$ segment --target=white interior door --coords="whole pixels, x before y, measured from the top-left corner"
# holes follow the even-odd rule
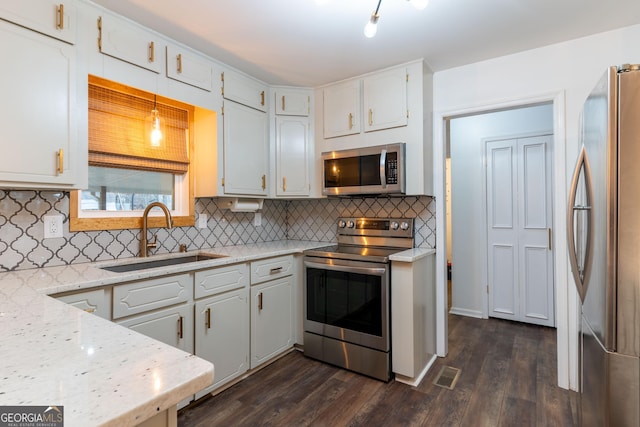
[[[550,149],[552,134],[523,138],[488,141],[486,147],[487,262],[489,316],[555,327],[554,308],[553,257],[551,243],[551,233],[552,209]]]

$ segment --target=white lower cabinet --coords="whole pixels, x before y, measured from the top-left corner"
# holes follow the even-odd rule
[[[131,317],[126,319],[115,322],[142,334],[162,342],[190,353],[193,353],[193,338],[194,334],[193,319],[193,313],[189,304],[180,305]]]
[[[214,382],[211,386],[196,394],[197,399],[238,377],[249,369],[249,329],[248,288],[244,287],[195,302],[195,355],[213,363],[215,371]]]
[[[178,348],[193,355],[194,333],[193,310],[191,304],[186,303],[177,306],[138,315],[122,320],[115,322],[130,329],[174,347]],[[193,396],[190,396],[178,403],[177,407],[181,408],[186,406],[193,400]]]
[[[293,346],[294,299],[293,276],[282,278],[251,286],[251,369],[256,367]]]
[[[54,295],[55,298],[65,303],[80,309],[86,312],[91,313],[108,320],[111,320],[111,288],[105,288],[103,289],[95,289],[59,295]]]

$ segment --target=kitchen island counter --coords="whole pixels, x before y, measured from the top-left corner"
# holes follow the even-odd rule
[[[328,243],[284,241],[221,248],[199,251],[220,254],[227,257],[194,263],[122,273],[101,270],[101,266],[125,261],[91,263],[0,273],[0,363],[2,375],[0,386],[0,405],[63,406],[65,426],[136,425],[164,411],[174,411],[179,401],[211,384],[214,370],[212,363],[56,300],[47,295],[116,284],[124,282],[292,253],[300,253],[307,248],[322,246]]]

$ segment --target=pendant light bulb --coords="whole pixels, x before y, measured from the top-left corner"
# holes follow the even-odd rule
[[[149,138],[149,142],[152,147],[160,147],[163,138],[164,122],[160,116],[158,111],[157,106],[156,96],[154,94],[154,103],[153,108],[150,115],[145,118],[145,125],[147,138]]]
[[[160,119],[158,115],[158,110],[154,109],[152,112],[153,117],[152,121],[151,140],[151,145],[155,147],[161,146],[160,145],[163,135],[162,135]]]
[[[377,31],[377,24],[379,19],[379,15],[378,14],[374,12],[365,26],[364,30],[364,34],[367,38],[371,38],[374,37]]]

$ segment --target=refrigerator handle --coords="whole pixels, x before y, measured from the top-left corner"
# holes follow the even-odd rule
[[[569,258],[572,272],[581,301],[584,302],[585,297],[592,265],[593,253],[593,232],[594,228],[592,208],[593,200],[593,193],[592,176],[586,148],[582,145],[571,183],[567,213],[567,230],[569,250]],[[586,238],[585,257],[582,270],[578,264],[578,257],[575,239],[575,215],[581,211],[585,211],[587,216],[587,229]],[[584,180],[587,200],[585,205],[576,205],[577,189],[581,171],[584,171]]]

